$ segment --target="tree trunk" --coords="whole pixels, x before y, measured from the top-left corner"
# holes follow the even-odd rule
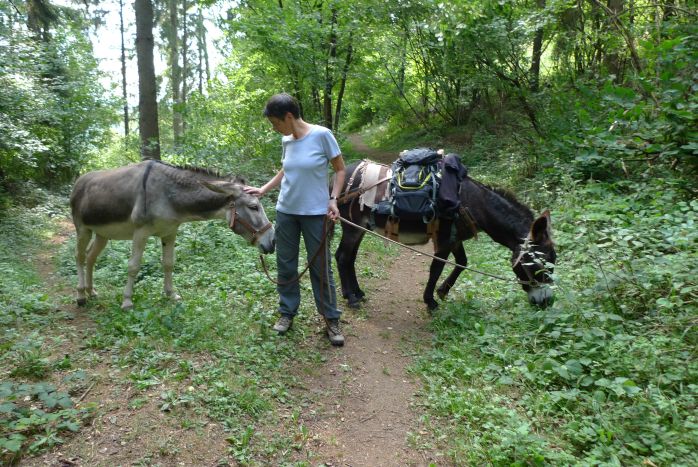
[[[208,50],[206,40],[206,29],[202,18],[202,27],[203,33],[202,40],[204,45],[203,50],[204,54],[205,70],[207,88],[210,83],[211,77],[209,58]]]
[[[125,137],[129,137],[129,112],[127,88],[126,59],[126,54],[124,32],[123,4],[123,0],[119,0],[120,33],[121,43],[121,61],[122,83],[123,112],[124,124],[124,131]]]
[[[332,104],[332,90],[334,83],[333,71],[336,58],[337,40],[337,36],[334,28],[337,21],[337,12],[335,8],[332,11],[330,36],[328,42],[328,54],[325,69],[325,86],[323,98],[323,121],[325,126],[333,131]]]
[[[196,36],[198,57],[197,64],[198,90],[199,94],[203,94],[204,71],[203,67],[205,43],[205,32],[202,13],[201,6],[198,6],[198,13],[196,19]]]
[[[662,20],[664,21],[668,21],[672,16],[676,16],[676,8],[675,10],[676,1],[674,0],[666,0],[664,1],[663,10],[663,15]]]
[[[182,74],[181,101],[183,109],[186,105],[188,92],[187,79],[189,73],[188,52],[188,25],[187,20],[188,0],[182,0]],[[182,120],[182,132],[186,132],[186,121]]]
[[[170,0],[169,5],[170,26],[169,43],[169,55],[171,79],[170,80],[173,106],[172,107],[173,138],[175,147],[179,146],[183,132],[182,128],[181,101],[181,69],[179,65],[178,26],[178,4],[177,0]]]
[[[320,98],[320,92],[315,84],[311,84],[311,96],[313,107],[313,112],[317,115],[322,115],[322,104]],[[307,117],[302,117],[305,119]]]
[[[290,94],[295,97],[299,105],[299,110],[301,118],[305,119],[305,111],[303,103],[300,73],[297,66],[294,64],[290,63],[286,65],[289,72],[290,78],[293,84],[293,88]]]
[[[582,31],[582,34],[590,37],[595,37],[592,51],[586,55],[585,60],[588,64],[587,69],[591,71],[598,71],[597,68],[598,64],[602,62],[604,53],[604,45],[602,39],[603,34],[602,27],[602,14],[598,2],[592,1],[591,10],[590,14],[591,18],[591,31]],[[582,19],[582,25],[584,24],[584,20]]]
[[[398,91],[402,94],[404,93],[405,75],[406,71],[407,55],[407,36],[409,33],[407,27],[405,27],[401,39],[399,54],[400,56],[400,66],[398,71],[397,82]]]
[[[540,27],[536,32],[534,37],[530,75],[530,87],[531,91],[536,92],[539,90],[540,66],[542,51],[542,47],[544,35],[544,28]],[[545,8],[546,4],[545,0],[537,0],[537,5],[541,14]]]
[[[51,40],[50,27],[52,23],[56,22],[58,16],[54,8],[48,0],[27,0],[27,26],[29,30],[33,32],[36,39],[47,43]]]
[[[607,53],[604,61],[609,72],[615,76],[615,82],[619,83],[622,82],[622,78],[624,69],[622,55],[617,48],[611,48]],[[608,0],[607,14],[610,16],[609,21],[613,24],[620,21],[619,16],[624,8],[624,0]]]
[[[154,69],[153,50],[154,46],[153,31],[153,8],[150,0],[135,0],[136,30],[136,45],[139,82],[139,126],[141,146],[141,159],[160,159],[160,149],[158,120],[157,93]]]
[[[347,54],[343,70],[338,94],[337,99],[334,120],[334,126],[335,130],[338,130],[341,116],[341,110],[343,97],[345,90],[347,78],[349,71],[352,59],[353,51],[353,33],[354,32],[350,33],[348,49],[347,50]]]

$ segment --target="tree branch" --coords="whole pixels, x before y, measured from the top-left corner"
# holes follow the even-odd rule
[[[9,0],[10,3],[18,14],[18,15],[22,16],[22,14],[14,3],[13,0]]]
[[[403,89],[401,89],[397,81],[390,71],[388,65],[384,60],[383,64],[386,71],[395,85],[400,95],[406,103],[410,109],[419,121],[428,129],[428,124],[424,120],[420,114],[416,111],[409,101],[407,97],[404,93]]]
[[[594,4],[606,12],[609,17],[616,28],[620,32],[626,43],[630,52],[633,65],[637,72],[642,72],[642,67],[641,62],[635,46],[634,41],[630,33],[620,20],[617,14],[608,7],[597,0],[589,0]]]

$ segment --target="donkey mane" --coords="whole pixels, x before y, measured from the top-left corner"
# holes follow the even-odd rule
[[[165,166],[179,170],[187,171],[218,178],[220,179],[225,178],[230,179],[235,182],[239,183],[246,184],[246,179],[241,176],[229,174],[225,174],[216,169],[212,169],[188,164],[182,165],[177,165],[166,162],[160,160],[154,161]]]
[[[225,177],[218,170],[214,169],[205,168],[188,164],[182,165],[177,165],[169,163],[164,161],[158,160],[153,161],[157,163],[175,169],[189,171],[202,174],[220,178]]]
[[[469,179],[483,188],[496,194],[500,196],[510,203],[514,208],[527,218],[533,219],[535,216],[531,209],[527,206],[517,199],[516,195],[511,191],[505,188],[492,186],[484,184],[471,178]]]

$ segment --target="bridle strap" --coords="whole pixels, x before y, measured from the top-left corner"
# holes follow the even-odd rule
[[[242,225],[246,230],[252,234],[252,245],[256,245],[258,238],[273,226],[271,222],[269,222],[260,229],[256,229],[250,224],[246,221],[238,216],[236,206],[234,202],[231,205],[231,213],[229,223],[229,228],[233,231],[236,222]]]
[[[518,256],[512,263],[512,268],[514,268],[519,265],[519,264],[522,260],[523,256],[530,250],[530,240],[527,236],[521,246]]]
[[[529,285],[533,287],[539,287],[545,284],[537,280],[531,273],[528,268],[524,267],[521,263],[523,258],[526,253],[530,253],[530,247],[531,245],[530,238],[526,237],[522,245],[518,256],[512,263],[512,269],[516,269],[519,265],[529,279]],[[539,261],[534,256],[534,261]]]
[[[237,212],[235,202],[231,203],[231,213],[229,223],[229,228],[233,231],[234,227],[237,215]]]

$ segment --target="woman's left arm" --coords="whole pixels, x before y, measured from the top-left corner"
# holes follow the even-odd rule
[[[339,210],[337,204],[337,200],[342,190],[344,183],[346,173],[345,164],[341,154],[330,160],[335,174],[335,178],[328,208],[328,214],[332,220],[336,222],[339,217]]]

